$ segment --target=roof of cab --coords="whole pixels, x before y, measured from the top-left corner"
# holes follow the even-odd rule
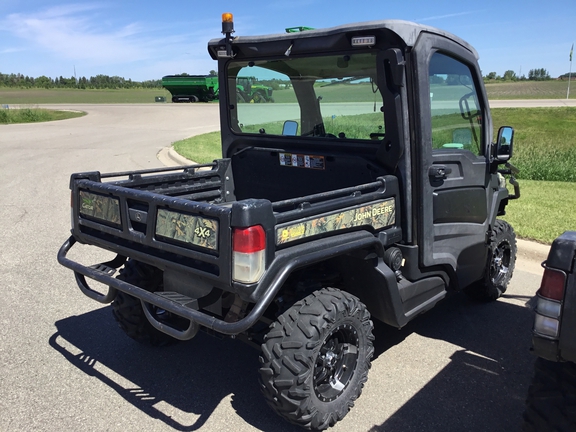
[[[233,39],[233,45],[262,43],[285,40],[291,41],[301,39],[328,36],[343,33],[356,31],[361,32],[373,29],[386,29],[394,33],[403,40],[406,46],[412,47],[422,32],[436,34],[447,38],[461,45],[472,53],[478,59],[478,53],[471,45],[459,37],[440,29],[407,21],[399,20],[381,20],[379,21],[373,21],[348,24],[329,28],[310,30],[293,33],[285,33],[257,36],[238,36]],[[217,47],[223,45],[223,38],[209,40],[208,47],[212,58],[217,59]]]

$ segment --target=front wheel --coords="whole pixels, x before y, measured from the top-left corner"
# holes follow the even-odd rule
[[[237,103],[245,103],[246,101],[246,99],[243,94],[239,91],[237,91],[236,94],[237,99]]]
[[[260,375],[261,388],[268,403],[278,414],[290,422],[308,429],[322,430],[332,426],[346,415],[360,394],[367,377],[374,351],[372,330],[373,324],[365,305],[351,294],[332,288],[326,288],[312,294],[295,304],[281,315],[271,326],[262,348]]]
[[[492,230],[490,241],[487,261],[484,278],[466,289],[466,293],[472,298],[483,301],[493,301],[500,297],[506,290],[514,270],[517,252],[516,236],[511,225],[504,221],[497,219]]]

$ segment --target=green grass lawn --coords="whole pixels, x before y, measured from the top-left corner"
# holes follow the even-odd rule
[[[84,116],[87,113],[76,111],[61,111],[32,108],[12,109],[4,109],[0,108],[0,124],[23,123],[43,122],[68,119]]]
[[[214,160],[222,157],[221,152],[221,146],[220,131],[199,135],[179,141],[175,142],[173,146],[177,153],[193,161],[201,164],[210,163]]]
[[[520,180],[521,197],[517,200],[510,201],[506,209],[507,215],[503,218],[511,223],[519,237],[549,244],[559,235],[567,230],[576,230],[576,183]]]
[[[509,125],[515,128],[513,164],[519,168],[520,172],[517,177],[521,179],[555,181],[576,182],[576,107],[563,107],[559,108],[524,108],[520,109],[502,108],[492,110],[493,121],[495,128],[504,125]]]

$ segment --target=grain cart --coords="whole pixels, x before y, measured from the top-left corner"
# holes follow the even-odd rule
[[[516,260],[516,241],[512,227],[500,219],[511,200],[519,197],[519,184],[511,177],[514,193],[509,193],[503,176],[512,174],[513,128],[502,127],[493,141],[493,125],[475,49],[460,38],[438,29],[404,21],[377,21],[295,33],[233,37],[232,14],[223,14],[223,37],[209,41],[207,50],[218,65],[222,158],[205,165],[111,173],[87,172],[72,174],[72,234],[57,254],[60,263],[74,271],[78,286],[89,298],[112,305],[113,314],[123,332],[138,342],[160,345],[193,338],[199,330],[240,338],[261,350],[259,373],[262,392],[271,408],[288,421],[309,429],[326,429],[345,417],[360,395],[367,378],[374,352],[373,319],[400,328],[438,303],[450,292],[461,291],[484,301],[497,299],[507,288]],[[267,104],[241,103],[236,86],[240,76],[274,79],[283,84],[282,103]],[[111,251],[117,258],[93,266],[67,257],[69,251],[79,243]],[[110,287],[104,292],[94,290],[91,279]]]
[[[197,101],[208,102],[218,98],[218,77],[206,75],[181,76],[177,75],[167,75],[162,78],[162,86],[168,90],[172,95],[172,102],[178,103],[181,102],[199,102]]]

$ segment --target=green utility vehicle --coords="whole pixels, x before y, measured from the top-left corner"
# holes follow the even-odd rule
[[[516,242],[512,226],[498,218],[521,191],[513,176],[514,194],[509,193],[504,176],[512,174],[513,128],[502,127],[493,141],[493,124],[476,52],[467,42],[442,30],[403,21],[381,21],[267,36],[235,37],[231,13],[223,15],[223,37],[208,42],[208,53],[217,61],[222,157],[211,164],[113,173],[87,172],[72,174],[72,234],[58,252],[58,262],[74,271],[78,286],[89,298],[112,305],[113,314],[123,332],[137,341],[157,345],[193,338],[199,330],[239,338],[261,350],[259,374],[263,396],[274,411],[290,422],[309,429],[325,429],[342,420],[359,398],[374,357],[373,319],[400,328],[434,306],[451,292],[463,291],[483,301],[495,300],[505,291],[515,266]],[[276,104],[244,103],[238,85],[246,75],[287,84],[275,92]],[[94,266],[68,257],[69,251],[79,243],[114,252],[115,258]],[[110,287],[105,292],[97,291],[88,282],[91,278]]]

